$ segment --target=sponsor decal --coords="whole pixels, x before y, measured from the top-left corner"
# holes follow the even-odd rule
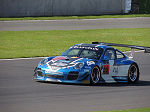
[[[84,72],[89,72],[89,69],[84,69]]]
[[[74,46],[71,48],[75,48],[84,49],[95,50],[99,50],[98,49],[97,47],[90,47],[78,46]]]
[[[110,65],[103,65],[103,74],[109,74],[109,71]]]
[[[49,70],[45,70],[45,73],[51,73],[51,71]]]
[[[62,72],[54,72],[50,70],[45,70],[45,73],[48,74],[53,74],[62,75],[64,73]]]
[[[116,80],[127,80],[129,78],[126,76],[111,76]]]
[[[93,61],[87,61],[87,65],[89,66],[93,64],[95,64],[95,62]]]
[[[73,58],[80,58],[78,57],[70,57]]]
[[[86,66],[85,65],[85,69],[90,69],[92,67]]]
[[[113,70],[114,73],[118,74],[118,67],[114,67]]]
[[[52,70],[56,70],[56,71],[62,68],[60,67],[54,66],[50,66],[51,71]]]

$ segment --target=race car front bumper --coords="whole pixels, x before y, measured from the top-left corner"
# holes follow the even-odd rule
[[[68,71],[64,70],[59,71],[55,72],[49,72],[49,73],[44,70],[40,68],[36,68],[34,72],[35,72],[34,77],[34,79],[41,81],[57,82],[68,83],[72,83],[85,84],[89,84],[90,82],[89,72],[88,72],[77,70],[75,71],[74,69],[73,71],[69,70]]]

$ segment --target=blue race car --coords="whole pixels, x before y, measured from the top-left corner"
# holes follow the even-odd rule
[[[128,47],[132,49],[131,56],[133,55],[134,48],[135,49],[140,49],[145,50],[146,53],[150,52],[150,48],[141,46],[137,46],[120,44],[108,43],[98,42],[94,42],[91,44],[77,44],[71,47],[66,51],[61,54],[61,56],[57,56],[45,58],[46,59],[41,60],[37,67],[35,69],[34,79],[38,80],[39,81],[44,81],[57,82],[68,83],[89,84],[107,83],[120,82],[136,83],[139,79],[139,68],[136,62],[132,60],[123,53],[120,51],[110,46]]]

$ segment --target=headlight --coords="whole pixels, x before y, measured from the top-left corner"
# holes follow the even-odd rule
[[[46,59],[41,60],[40,65],[43,65],[47,63],[48,61],[47,57]]]
[[[84,65],[84,63],[78,63],[73,67],[76,69],[81,69]]]

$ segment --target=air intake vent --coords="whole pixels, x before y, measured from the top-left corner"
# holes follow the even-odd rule
[[[69,72],[68,77],[67,75],[67,80],[76,80],[78,77],[78,72]]]
[[[46,74],[45,76],[48,78],[53,78],[60,79],[64,79],[64,76],[62,75],[56,75]]]

